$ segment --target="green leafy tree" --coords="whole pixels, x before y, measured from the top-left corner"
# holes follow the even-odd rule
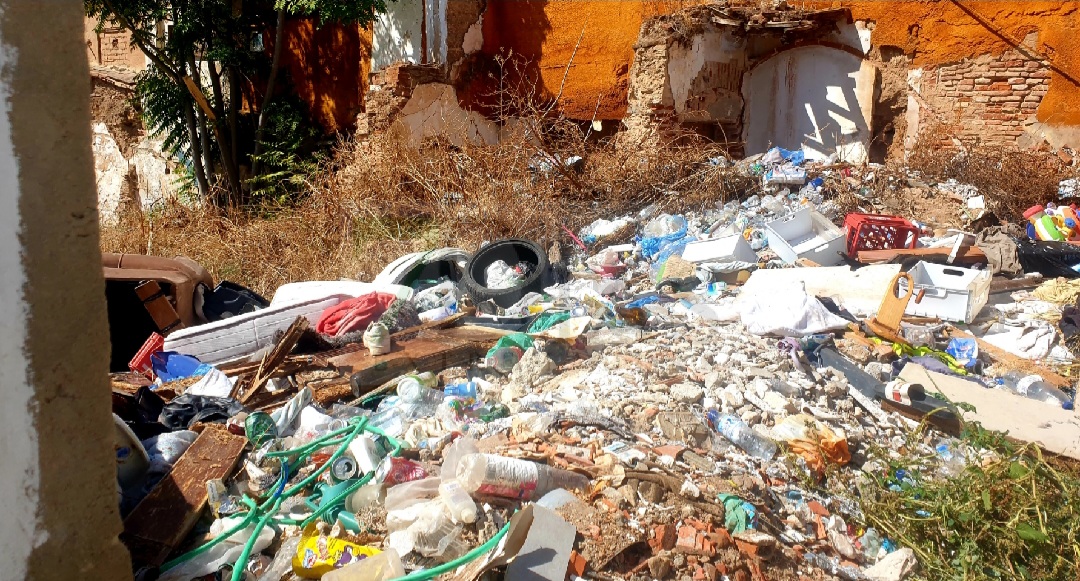
[[[274,151],[275,144],[299,142],[311,129],[296,121],[292,108],[271,106],[279,91],[284,29],[287,17],[312,17],[322,22],[367,24],[386,9],[385,0],[84,0],[86,13],[101,24],[112,23],[130,31],[134,43],[145,53],[153,65],[140,75],[136,88],[150,132],[163,136],[166,147],[189,165],[201,197],[219,204],[247,202],[253,183],[257,191],[268,186],[267,172],[283,179],[283,165],[301,154],[295,147],[283,152]],[[263,40],[268,33],[273,33],[272,52],[267,56]],[[273,120],[274,112],[288,112],[288,120]],[[271,133],[275,131],[300,131],[301,137]]]

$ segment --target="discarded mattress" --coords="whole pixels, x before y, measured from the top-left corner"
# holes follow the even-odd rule
[[[281,286],[276,290],[271,303],[271,307],[275,307],[336,296],[343,295],[353,298],[374,292],[380,292],[394,295],[403,300],[411,300],[414,293],[413,289],[409,287],[390,283],[374,283],[343,280],[341,281],[310,281],[290,283]]]
[[[197,357],[202,363],[219,364],[249,355],[274,343],[275,334],[288,328],[298,316],[305,316],[314,327],[320,315],[327,309],[353,297],[343,294],[294,303],[272,306],[266,309],[199,326],[176,331],[166,339],[163,349]]]

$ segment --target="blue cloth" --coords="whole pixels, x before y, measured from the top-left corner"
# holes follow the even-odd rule
[[[793,151],[777,147],[777,149],[783,159],[795,165],[801,165],[805,160],[805,154],[802,149]]]
[[[685,218],[680,216],[676,217],[681,221],[681,226],[679,230],[673,233],[662,236],[642,238],[640,242],[641,253],[644,258],[650,260],[658,254],[664,247],[673,242],[681,240],[687,236],[688,223]]]
[[[203,363],[195,357],[174,352],[162,351],[151,355],[151,364],[155,375],[164,382],[195,376],[203,376],[214,367]]]

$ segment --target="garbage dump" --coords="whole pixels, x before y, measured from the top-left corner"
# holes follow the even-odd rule
[[[230,284],[224,287],[241,307],[197,321],[185,305],[185,324],[157,329],[113,383],[117,438],[118,500],[137,578],[170,580],[609,579],[903,579],[919,573],[922,554],[893,522],[863,510],[872,484],[899,493],[994,463],[994,456],[959,435],[972,422],[1060,456],[1080,459],[1072,375],[1080,326],[1080,254],[1067,242],[1077,237],[1075,206],[1044,204],[980,232],[937,231],[913,218],[865,211],[840,214],[825,184],[859,177],[778,148],[740,164],[763,181],[766,193],[675,216],[658,206],[601,220],[564,237],[577,250],[563,261],[528,240],[495,240],[473,252],[446,248],[395,260],[374,282],[308,281],[283,286],[270,303]],[[1019,517],[1021,538],[1042,539],[1037,518]],[[914,503],[892,517],[898,520],[937,518]],[[923,454],[924,464],[897,469],[901,451]]]

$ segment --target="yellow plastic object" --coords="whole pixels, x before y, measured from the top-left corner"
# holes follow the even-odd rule
[[[329,537],[319,533],[314,522],[305,528],[296,554],[293,559],[293,572],[300,577],[307,579],[319,579],[328,572],[381,553],[377,548],[356,544],[342,539]]]

